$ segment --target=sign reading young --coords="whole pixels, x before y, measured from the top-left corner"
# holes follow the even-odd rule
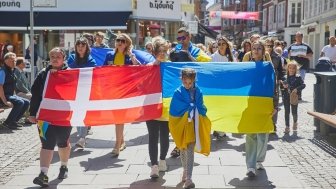
[[[145,19],[153,19],[158,20],[162,19],[163,20],[180,21],[181,19],[181,4],[180,0],[168,0],[164,1],[158,0],[138,0],[137,3],[137,7],[135,11],[134,9],[134,18]]]

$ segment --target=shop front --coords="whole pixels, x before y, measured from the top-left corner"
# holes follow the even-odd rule
[[[140,49],[144,49],[145,44],[150,41],[154,37],[161,36],[167,40],[171,41],[175,41],[177,31],[181,25],[181,4],[180,0],[168,1],[144,0],[133,0],[133,13],[131,17],[130,23],[131,25],[130,32],[135,44],[136,48]]]
[[[85,31],[93,33],[97,31],[113,30],[120,31],[124,31],[128,28],[126,24],[132,11],[131,5],[131,1],[119,0],[108,1],[104,0],[78,0],[74,1],[64,0],[49,0],[47,1],[35,1],[33,10],[34,20],[34,31],[38,46],[39,56],[43,58],[47,58],[47,53],[52,47],[59,46],[67,48],[71,48],[78,37]],[[31,5],[29,0],[14,0],[0,6],[0,43],[6,43],[6,41],[14,45],[18,55],[24,55],[24,49],[28,47],[29,43],[30,21],[30,9]],[[38,5],[36,2],[43,3]]]

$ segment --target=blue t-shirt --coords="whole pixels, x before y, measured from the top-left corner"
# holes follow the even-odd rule
[[[3,69],[0,69],[0,85],[3,85],[5,81],[5,73]]]

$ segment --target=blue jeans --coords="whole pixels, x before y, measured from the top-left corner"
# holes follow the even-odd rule
[[[246,134],[246,141],[245,145],[246,151],[246,162],[247,168],[256,168],[256,163],[258,162],[262,162],[265,160],[267,148],[268,138],[269,134],[263,133],[259,133],[261,134]]]
[[[12,109],[7,118],[5,121],[8,125],[9,124],[19,121],[20,119],[28,108],[30,103],[29,100],[25,99],[15,95],[11,96],[6,96],[6,99],[12,103],[13,105]]]
[[[88,127],[84,127],[86,126],[82,127],[76,127],[78,136],[80,137],[78,138],[84,138],[88,135],[87,134]]]

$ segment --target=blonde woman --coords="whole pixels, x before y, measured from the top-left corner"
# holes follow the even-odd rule
[[[114,65],[118,66],[129,65],[135,65],[140,64],[133,53],[132,52],[133,47],[131,38],[126,34],[124,33],[119,33],[115,41],[115,51],[111,51],[107,53],[104,63],[104,65]],[[116,134],[116,142],[113,150],[112,151],[112,157],[116,157],[119,155],[120,151],[124,150],[126,147],[123,134],[124,128],[124,124],[116,124],[115,130]]]

